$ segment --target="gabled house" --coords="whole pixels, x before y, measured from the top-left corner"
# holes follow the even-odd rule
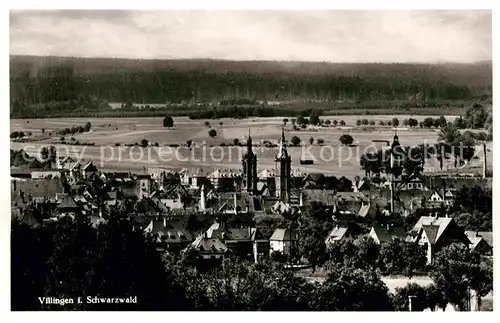
[[[207,233],[205,233],[200,235],[192,242],[191,247],[199,253],[199,259],[202,259],[206,261],[211,261],[219,263],[226,257],[231,253],[227,246],[219,239],[215,237],[208,237]]]
[[[269,240],[270,244],[270,255],[274,252],[279,252],[282,254],[290,256],[294,256],[298,254],[298,229],[287,228],[285,229],[276,229],[272,235]]]
[[[208,229],[206,233],[208,238],[216,238],[223,242],[232,253],[242,259],[252,259],[254,256],[254,243],[252,239],[252,228],[226,228],[222,225],[216,223]]]
[[[331,230],[325,240],[325,243],[328,248],[330,248],[342,241],[351,241],[355,239],[355,235],[349,227],[341,227],[337,226]]]
[[[153,237],[159,251],[179,251],[185,248],[193,241],[191,233],[185,228],[183,224],[178,221],[173,220],[169,220],[165,217],[161,218],[156,218],[150,221],[144,230],[145,233]]]
[[[406,233],[403,227],[397,227],[388,225],[384,226],[377,225],[372,227],[370,231],[369,236],[378,244],[382,244],[392,240],[398,239],[405,240],[406,236]]]
[[[73,198],[67,194],[58,205],[56,209],[59,214],[59,216],[68,216],[74,219],[78,215],[82,214],[81,209],[77,204]]]
[[[493,252],[493,237],[492,232],[469,231],[465,231],[465,235],[466,234],[470,242],[469,247],[473,250],[483,255],[491,256]]]
[[[192,197],[185,187],[179,184],[178,184],[167,187],[167,189],[164,193],[159,195],[160,201],[167,207],[172,210],[183,209],[190,205],[190,201],[192,200]]]
[[[444,191],[444,195],[442,191],[443,190],[436,190],[432,191],[432,192],[427,199],[426,203],[426,207],[427,206],[431,208],[438,208],[444,205],[445,206],[452,206],[455,200],[455,194],[449,189]]]
[[[432,263],[434,255],[442,248],[454,242],[459,242],[468,245],[471,243],[465,234],[464,230],[459,226],[456,223],[452,218],[444,217],[433,217],[429,216],[427,217],[421,217],[406,237],[406,241],[417,243],[426,247],[427,249],[427,262],[428,264]]]
[[[98,168],[94,165],[92,161],[90,161],[81,167],[81,174],[83,179],[87,179],[91,177],[91,175],[97,175],[98,173]]]

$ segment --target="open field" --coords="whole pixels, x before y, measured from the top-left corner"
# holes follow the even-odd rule
[[[109,170],[128,170],[135,171],[149,167],[163,167],[168,169],[193,168],[197,167],[241,169],[241,155],[247,147],[220,147],[220,142],[230,143],[236,138],[245,143],[250,129],[255,146],[254,150],[258,158],[258,169],[274,168],[274,158],[278,148],[267,148],[258,145],[266,140],[276,143],[281,134],[282,118],[255,118],[238,120],[232,119],[208,120],[217,133],[216,138],[210,138],[208,134],[209,128],[203,125],[206,120],[191,120],[186,117],[174,118],[175,125],[171,130],[163,127],[161,118],[105,118],[85,119],[73,118],[69,120],[59,119],[51,119],[11,120],[11,130],[31,131],[35,134],[44,128],[46,133],[67,127],[83,125],[90,120],[93,131],[72,136],[82,142],[93,142],[97,146],[78,146],[56,145],[59,155],[72,155],[80,158],[93,160],[103,168]],[[359,158],[364,152],[381,147],[381,142],[373,146],[372,139],[392,141],[394,131],[388,127],[378,127],[372,131],[364,131],[358,128],[344,129],[333,127],[294,131],[288,122],[285,133],[287,140],[297,135],[301,140],[301,147],[290,147],[289,152],[292,157],[292,167],[304,172],[319,172],[351,177],[364,174],[359,165]],[[436,130],[409,130],[399,129],[398,134],[402,146],[411,146],[426,142],[433,145],[437,140]],[[39,147],[58,140],[59,136],[53,134],[53,138],[31,143],[11,143],[11,149],[25,149],[30,153],[38,153]],[[345,147],[339,144],[338,138],[345,133],[351,134],[356,142],[357,147]],[[158,143],[160,147],[122,147],[127,144],[139,143],[143,138],[153,143]],[[343,116],[329,119],[344,120],[350,126],[355,124],[358,116]],[[187,140],[193,140],[193,148],[182,147],[176,148],[164,146],[170,144],[185,144]],[[324,145],[309,145],[309,137],[324,139]],[[389,120],[391,116],[362,116],[370,120]],[[314,165],[299,165],[300,158],[314,159]],[[422,121],[427,116],[410,116]],[[490,165],[492,160],[490,150],[488,161]],[[401,121],[409,116],[398,116]],[[121,147],[114,147],[117,142]]]

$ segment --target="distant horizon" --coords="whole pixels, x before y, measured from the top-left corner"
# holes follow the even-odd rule
[[[203,57],[181,58],[183,57],[175,58],[135,58],[125,57],[97,56],[79,56],[57,55],[42,55],[20,54],[9,54],[9,58],[16,57],[30,57],[72,59],[116,59],[120,60],[145,61],[209,61],[232,62],[266,62],[289,63],[311,63],[340,64],[382,64],[386,65],[393,64],[404,64],[427,65],[441,65],[445,64],[466,65],[471,65],[485,63],[492,63],[492,59],[467,62],[443,61],[431,61],[427,62],[423,61],[388,61],[384,62],[378,61],[324,61],[292,60],[267,60],[263,59],[247,60]]]
[[[322,10],[318,11],[268,10],[255,11],[251,10],[224,11],[190,10],[185,11],[165,10],[146,11],[139,10],[10,10],[10,54],[14,55],[161,60],[207,59],[233,61],[275,61],[349,63],[404,63],[415,64],[470,63],[492,60],[492,10]]]

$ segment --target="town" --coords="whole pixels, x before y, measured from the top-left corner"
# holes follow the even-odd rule
[[[112,223],[129,226],[130,232],[139,232],[168,263],[178,261],[204,275],[221,270],[228,262],[278,265],[285,272],[316,283],[329,278],[320,274],[331,268],[354,267],[386,275],[403,275],[410,283],[412,277],[437,275],[433,267],[437,261],[443,266],[465,253],[476,260],[480,277],[481,288],[477,290],[467,285],[467,303],[457,296],[438,291],[440,303],[432,304],[426,303],[431,296],[421,292],[429,283],[398,286],[397,294],[422,293],[414,301],[413,309],[436,308],[455,301],[461,310],[479,310],[483,298],[491,292],[491,268],[485,267],[492,255],[491,208],[491,173],[487,165],[486,144],[480,145],[481,171],[473,174],[456,171],[426,171],[428,160],[422,146],[405,149],[395,129],[391,142],[383,143],[380,156],[388,156],[388,160],[369,159],[363,154],[365,173],[379,173],[350,179],[345,177],[312,172],[304,173],[294,168],[284,125],[274,147],[275,168],[260,168],[250,128],[245,143],[240,144],[243,151],[240,170],[212,168],[185,168],[181,169],[149,168],[141,172],[103,172],[92,161],[78,160],[70,156],[56,156],[56,149],[51,146],[41,149],[46,163],[44,168],[11,167],[11,194],[12,220],[21,228],[25,226],[39,230],[67,225],[93,228],[98,231]],[[400,310],[409,310],[408,297],[398,295]],[[22,155],[28,160],[27,153],[20,151],[11,151],[11,159],[18,163]],[[385,163],[383,177],[370,163]],[[36,158],[30,157],[30,167]],[[388,302],[382,310],[391,308]]]
[[[493,312],[493,235],[493,79],[491,10],[183,10],[11,10],[10,15],[9,99],[10,199],[5,199],[10,210],[10,311],[158,311],[187,312],[198,311],[355,312]],[[166,319],[177,320],[174,312]]]

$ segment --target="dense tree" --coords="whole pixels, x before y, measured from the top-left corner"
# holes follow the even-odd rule
[[[324,139],[320,138],[318,138],[316,142],[317,142],[318,145],[323,145],[324,143]]]
[[[309,143],[311,146],[314,142],[314,139],[315,138],[311,137],[309,139]]]
[[[329,272],[328,276],[324,283],[318,287],[317,294],[315,298],[315,309],[322,311],[387,311],[392,310],[392,306],[387,288],[376,273],[347,267],[340,267]]]
[[[346,122],[344,120],[340,120],[339,125],[342,126],[346,126]]]
[[[391,122],[394,127],[398,127],[399,125],[399,119],[395,117],[393,117]]]
[[[492,290],[492,269],[488,262],[482,264],[480,255],[470,250],[469,246],[462,244],[452,244],[439,251],[436,255],[431,272],[431,277],[441,291],[445,300],[457,306],[462,310],[466,310],[471,289],[475,290],[478,297],[483,297]]]
[[[409,283],[404,287],[397,287],[394,294],[392,296],[392,303],[396,311],[410,311],[410,296],[411,298],[411,311],[422,311],[429,306],[427,298],[427,292],[426,288],[414,283]]]
[[[431,128],[431,127],[435,126],[434,121],[434,120],[432,117],[428,117],[423,120],[423,127],[426,128]]]
[[[415,127],[419,125],[419,123],[416,119],[412,118],[409,118],[408,121],[408,126],[413,127]]]
[[[301,141],[299,137],[297,136],[293,136],[291,139],[291,145],[293,146],[297,146],[299,145]]]
[[[487,120],[488,118],[488,113],[486,109],[480,104],[475,103],[466,110],[465,116],[464,118],[470,128],[478,129],[479,128],[484,128]]]
[[[214,129],[210,129],[208,133],[211,138],[213,138],[213,137],[217,136],[217,131]]]
[[[358,119],[357,121],[356,119],[356,125],[358,126],[362,125],[362,120]]]
[[[340,136],[339,140],[342,145],[351,145],[354,141],[353,137],[351,135],[347,134],[342,134],[344,135]]]
[[[168,116],[165,116],[163,120],[163,126],[167,128],[170,128],[174,126],[174,122],[172,117]]]

